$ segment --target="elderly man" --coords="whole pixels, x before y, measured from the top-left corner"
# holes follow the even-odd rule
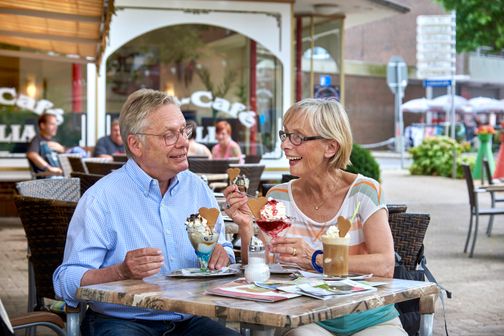
[[[175,270],[199,265],[196,256],[187,234],[184,223],[189,214],[197,213],[200,207],[219,207],[207,185],[197,176],[187,170],[188,139],[192,131],[172,97],[158,91],[143,89],[131,94],[122,109],[120,116],[121,133],[129,160],[123,167],[105,176],[86,192],[79,202],[69,227],[63,263],[58,267],[53,276],[55,292],[70,306],[77,306],[76,293],[79,286],[129,279],[141,279],[158,274],[166,275]],[[177,312],[167,312],[92,302],[80,329],[86,335],[239,335],[235,331],[228,329],[211,319]],[[220,215],[216,227],[219,237],[219,241],[209,261],[209,269],[220,269],[235,260],[231,244],[225,240],[223,222]]]
[[[114,119],[111,124],[110,135],[102,137],[98,140],[94,149],[93,156],[96,157],[107,158],[112,159],[112,155],[121,154],[125,153],[123,141],[121,137],[119,121],[118,119]]]
[[[32,139],[28,148],[26,155],[33,170],[39,177],[44,176],[44,177],[59,176],[63,173],[58,160],[57,154],[65,151],[64,147],[51,139],[56,135],[58,127],[56,116],[52,114],[44,113],[39,117],[38,122],[39,133]]]

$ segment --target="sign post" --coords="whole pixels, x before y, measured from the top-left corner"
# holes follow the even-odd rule
[[[387,67],[387,83],[390,89],[395,96],[394,112],[395,120],[395,150],[400,153],[401,170],[404,168],[404,142],[403,129],[404,129],[402,112],[400,108],[404,94],[404,91],[408,82],[408,72],[407,65],[400,56],[394,56],[390,58]]]
[[[450,15],[422,15],[417,17],[417,77],[420,79],[425,79],[424,84],[428,91],[432,87],[448,87],[448,92],[451,96],[450,111],[451,135],[454,140],[456,139],[455,132],[456,119],[454,101],[456,83],[455,82],[456,48],[456,15],[454,10]],[[452,177],[456,178],[456,151],[454,147],[453,158]]]

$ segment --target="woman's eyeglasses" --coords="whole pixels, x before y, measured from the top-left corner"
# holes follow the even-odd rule
[[[325,139],[321,136],[303,136],[299,134],[295,133],[287,133],[281,130],[280,129],[279,134],[279,135],[281,142],[283,142],[288,138],[291,143],[296,146],[300,146],[303,142],[307,141]]]
[[[193,130],[192,126],[188,125],[183,128],[182,128],[177,131],[169,131],[165,133],[161,134],[141,133],[136,133],[134,134],[140,135],[144,135],[162,137],[164,140],[166,146],[169,146],[175,144],[178,140],[180,135],[183,135],[185,139],[189,139],[192,134]]]

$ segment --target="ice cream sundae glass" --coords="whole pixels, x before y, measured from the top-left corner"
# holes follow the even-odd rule
[[[208,272],[208,263],[217,242],[219,235],[213,230],[219,213],[218,209],[212,208],[200,208],[199,213],[190,215],[186,220],[185,224],[189,239],[195,250],[200,266],[200,271],[204,272]]]
[[[291,226],[291,222],[286,213],[286,208],[284,203],[270,198],[261,197],[254,199],[249,199],[248,204],[255,218],[255,222],[270,240],[278,237],[286,229]],[[274,263],[278,265],[278,254],[274,252]]]

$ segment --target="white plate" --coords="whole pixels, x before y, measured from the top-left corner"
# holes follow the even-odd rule
[[[240,271],[235,269],[228,268],[222,269],[218,271],[211,271],[203,272],[198,268],[186,268],[178,270],[173,272],[168,275],[169,277],[190,278],[222,277],[227,276],[236,275],[240,273]]]

